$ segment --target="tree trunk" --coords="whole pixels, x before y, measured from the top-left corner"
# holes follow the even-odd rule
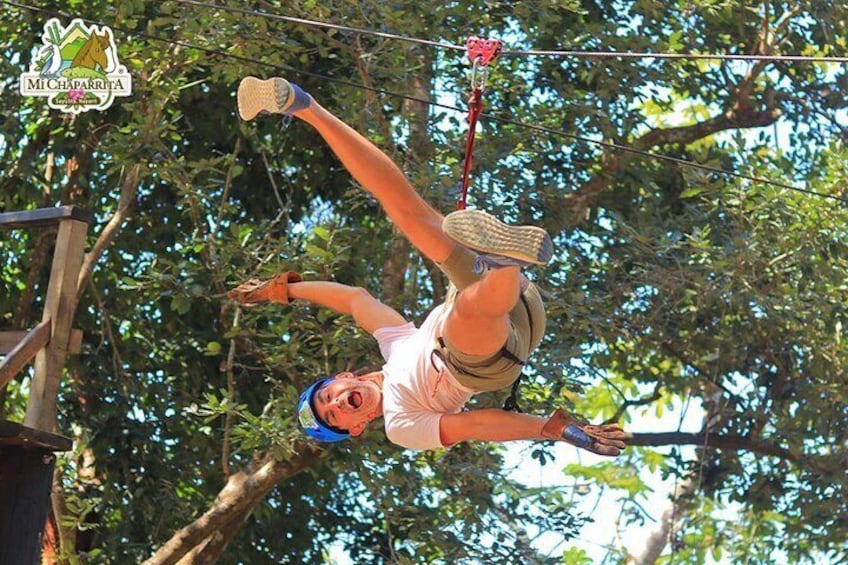
[[[203,556],[203,563],[210,563],[215,561],[255,506],[280,482],[315,464],[323,456],[323,451],[311,444],[301,443],[296,446],[297,454],[287,461],[282,462],[267,458],[232,475],[209,510],[192,523],[175,533],[144,565],[172,565],[178,563],[191,552],[197,550],[197,556]]]
[[[688,509],[685,501],[695,493],[696,487],[695,481],[690,477],[681,485],[677,486],[667,507],[663,512],[657,529],[648,536],[642,554],[635,558],[636,565],[652,565],[656,563],[665,547],[674,534],[675,525]]]
[[[240,530],[242,525],[246,522],[252,512],[251,508],[234,517],[227,527],[218,530],[187,554],[179,561],[177,565],[211,565],[217,562],[229,544],[236,536]]]
[[[692,498],[700,488],[700,478],[696,483],[695,476],[689,475],[681,485],[676,484],[667,508],[663,512],[657,529],[649,535],[641,555],[636,558],[636,565],[654,565],[670,540],[673,547],[675,530],[680,518],[691,508],[691,502]],[[704,438],[700,442],[701,448],[696,451],[696,463],[701,463],[706,456],[706,445],[715,445],[709,441],[713,439],[708,433],[718,425],[721,419],[721,415],[718,409],[721,397],[719,392],[714,392],[709,402],[705,404],[707,410],[703,419],[703,430],[698,436]]]

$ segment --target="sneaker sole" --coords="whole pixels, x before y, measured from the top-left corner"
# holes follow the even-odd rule
[[[534,226],[510,226],[501,222],[487,213],[477,210],[462,210],[448,214],[442,225],[442,231],[457,242],[477,252],[499,255],[530,263],[543,265],[549,262],[553,254],[553,244],[548,234],[541,228]]]
[[[283,113],[293,102],[292,89],[287,80],[280,78],[274,78],[263,80],[250,76],[243,78],[239,85],[237,96],[239,114],[242,120],[250,121],[262,112]]]

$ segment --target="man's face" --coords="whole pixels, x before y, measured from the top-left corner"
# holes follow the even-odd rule
[[[317,391],[314,396],[314,407],[319,418],[333,427],[348,431],[353,437],[362,433],[368,422],[382,413],[382,394],[380,385],[369,375],[357,377],[350,372],[337,374],[334,380]]]

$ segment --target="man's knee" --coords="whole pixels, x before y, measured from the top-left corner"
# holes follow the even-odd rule
[[[476,356],[494,354],[501,348],[506,341],[511,331],[511,324],[508,316],[504,315],[497,317],[485,317],[474,311],[475,307],[473,303],[461,305],[459,300],[449,313],[445,322],[444,333],[445,339],[455,346],[457,350],[463,353]]]
[[[497,318],[508,315],[518,302],[521,291],[521,275],[519,267],[509,267],[489,272],[482,278],[461,292],[456,303],[463,316],[486,318]]]

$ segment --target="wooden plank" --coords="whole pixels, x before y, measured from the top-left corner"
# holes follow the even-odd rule
[[[26,330],[18,331],[0,331],[0,356],[7,355],[26,337],[29,332]],[[72,329],[68,349],[68,354],[79,354],[81,350],[82,340],[84,336],[82,330],[78,329]]]
[[[50,343],[36,355],[35,366],[24,424],[29,427],[52,432],[56,425],[57,403],[57,394],[67,352],[72,322],[77,303],[76,296],[76,287],[83,260],[88,225],[84,222],[72,219],[60,221],[49,284],[45,300],[43,319],[52,321],[52,332]]]
[[[60,451],[68,451],[72,449],[73,442],[70,438],[60,435],[40,430],[29,428],[19,423],[5,420],[0,420],[0,445],[7,446],[20,446],[32,448],[46,449],[53,452]]]
[[[69,219],[73,219],[87,224],[92,222],[92,215],[88,210],[75,206],[70,205],[51,208],[44,208],[32,210],[0,213],[0,229],[13,229],[42,227],[48,225],[53,225],[62,220]]]
[[[5,355],[12,351],[18,344],[21,340],[25,338],[29,331],[27,330],[21,330],[19,331],[6,331],[0,332],[0,355]]]
[[[51,336],[51,321],[48,319],[43,321],[31,331],[27,332],[25,336],[4,359],[0,367],[0,390],[25,367],[29,363],[35,358],[37,353],[41,350],[49,343]]]

